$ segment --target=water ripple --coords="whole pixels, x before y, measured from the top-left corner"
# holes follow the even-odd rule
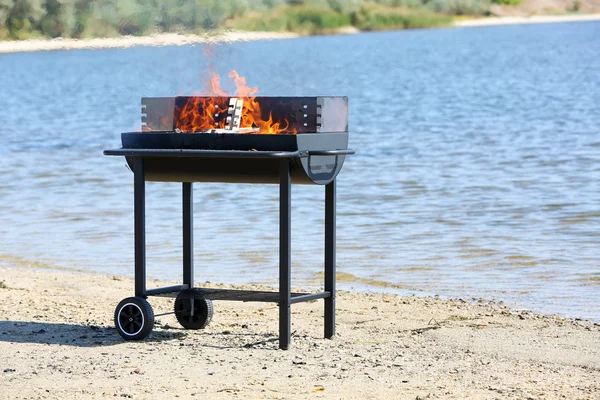
[[[351,146],[359,151],[345,165],[339,179],[338,216],[338,264],[344,278],[341,287],[377,288],[404,293],[434,293],[449,296],[498,298],[512,304],[544,311],[600,319],[600,202],[600,37],[597,23],[395,32],[232,44],[214,49],[213,67],[223,75],[235,68],[266,95],[347,95],[350,99]],[[168,96],[198,92],[207,62],[199,46],[15,54],[1,55],[0,123],[3,141],[0,150],[0,240],[10,257],[121,274],[133,273],[132,176],[121,159],[102,157],[102,149],[120,146],[120,132],[138,129],[141,96]],[[197,184],[195,191],[196,274],[199,280],[274,283],[277,277],[278,192],[275,186]],[[163,278],[177,278],[181,272],[181,188],[177,183],[147,185],[148,274]],[[293,187],[293,254],[295,283],[320,286],[323,245],[323,189],[316,187]]]

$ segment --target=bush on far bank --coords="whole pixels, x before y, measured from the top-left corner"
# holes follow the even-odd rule
[[[162,32],[200,32],[222,27],[255,31],[289,31],[307,34],[330,33],[342,27],[351,25],[364,30],[418,28],[442,26],[450,24],[453,15],[488,15],[491,4],[516,5],[522,0],[221,0],[217,1],[211,0],[0,0],[0,39],[22,39],[34,37],[72,37],[76,38],[103,37],[122,35],[144,35]]]
[[[522,0],[492,0],[492,1],[494,4],[505,5],[515,6],[521,4]]]
[[[427,7],[435,12],[454,15],[488,15],[492,4],[492,0],[432,0],[427,3]],[[494,1],[521,1],[519,0],[494,0]]]
[[[451,16],[435,13],[427,10],[404,8],[396,8],[381,6],[373,4],[363,5],[357,12],[352,14],[352,24],[360,30],[379,30],[402,29],[411,29],[446,26],[451,24],[453,20]]]
[[[286,31],[295,32],[306,34],[316,34],[332,32],[339,28],[351,25],[351,20],[349,15],[339,13],[332,10],[313,6],[282,6],[269,12],[261,13],[253,13],[227,22],[226,26],[235,29],[253,31],[275,31],[282,32]]]

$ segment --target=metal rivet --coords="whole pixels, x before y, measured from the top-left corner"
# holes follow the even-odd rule
[[[306,123],[303,124],[305,127],[309,125]]]
[[[306,105],[304,105],[303,108],[306,109],[309,107]]]
[[[305,119],[308,115],[306,114],[305,114],[303,115]]]

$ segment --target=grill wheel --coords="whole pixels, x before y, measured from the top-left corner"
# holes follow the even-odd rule
[[[195,330],[204,328],[211,322],[213,315],[213,304],[211,300],[204,297],[204,296],[198,289],[187,289],[180,292],[175,300],[174,309],[175,315],[179,323],[186,329],[191,329]],[[192,303],[194,312],[192,316]]]
[[[152,331],[154,324],[154,314],[151,306],[145,298],[137,297],[130,297],[121,301],[118,305],[115,310],[114,320],[115,326],[120,336],[127,340],[140,340],[146,337]]]

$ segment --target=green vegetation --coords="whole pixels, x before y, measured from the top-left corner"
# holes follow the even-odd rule
[[[375,4],[368,4],[360,7],[357,11],[352,14],[352,24],[360,30],[406,29],[448,26],[452,21],[452,16],[432,12],[426,9],[414,9],[398,7],[392,8]]]
[[[313,6],[281,6],[261,13],[255,12],[251,12],[244,16],[239,18],[235,18],[225,22],[225,26],[240,30],[257,31],[288,31],[306,34],[313,34],[333,32],[337,29],[351,25],[351,19],[349,15],[337,12],[331,9]]]
[[[451,15],[469,15],[480,16],[489,14],[489,9],[492,3],[490,0],[430,0],[427,4],[430,9],[436,12]]]
[[[200,32],[218,28],[230,28],[244,30],[290,31],[308,34],[331,33],[343,27],[353,26],[361,30],[400,29],[435,27],[449,25],[456,15],[488,15],[491,4],[516,5],[522,0],[281,0],[31,0],[0,0],[0,39],[20,39],[42,37],[71,37],[75,38],[104,37],[123,35],[144,35],[163,32]]]
[[[505,5],[518,5],[523,1],[521,0],[493,0],[492,2],[496,4]]]

